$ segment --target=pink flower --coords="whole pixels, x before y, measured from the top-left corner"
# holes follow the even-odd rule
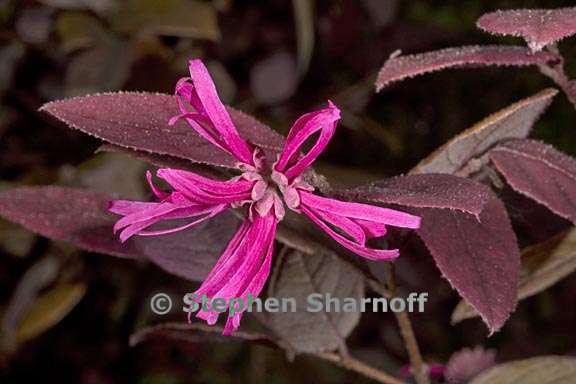
[[[154,236],[185,230],[230,208],[247,207],[247,217],[202,285],[195,293],[197,297],[232,299],[241,298],[246,302],[249,293],[253,298],[259,295],[270,272],[276,228],[285,215],[286,208],[307,216],[341,245],[359,255],[372,260],[391,260],[399,255],[398,250],[371,249],[365,244],[368,239],[385,235],[387,225],[409,228],[419,228],[420,218],[403,212],[371,205],[336,200],[314,194],[314,188],[301,177],[324,149],[333,135],[341,112],[331,101],[327,108],[306,114],[299,118],[289,132],[284,148],[273,164],[269,164],[263,151],[240,137],[227,111],[219,99],[214,85],[206,68],[200,60],[192,60],[189,66],[191,77],[181,79],[176,86],[177,100],[181,114],[170,119],[171,125],[184,118],[199,135],[236,158],[240,175],[227,181],[213,180],[188,171],[166,168],[158,170],[157,176],[167,182],[174,190],[168,194],[153,186],[150,173],[147,174],[148,182],[159,202],[138,202],[119,200],[111,202],[110,211],[123,216],[116,224],[113,230],[120,231],[120,241],[125,241],[133,235]],[[165,230],[149,230],[152,225],[162,220],[191,219],[188,224]],[[243,311],[239,311],[227,319],[224,333],[229,334],[238,328]],[[197,316],[212,325],[217,321],[219,312],[199,310]],[[301,153],[302,145],[314,134],[319,134],[309,152]]]

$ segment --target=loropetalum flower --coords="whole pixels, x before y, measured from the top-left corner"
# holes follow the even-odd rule
[[[271,268],[276,226],[285,217],[286,208],[308,217],[336,241],[354,253],[372,260],[391,260],[399,255],[398,250],[373,249],[365,245],[368,239],[386,235],[388,225],[407,228],[419,228],[420,218],[400,211],[360,203],[340,201],[315,194],[314,187],[303,179],[303,174],[326,147],[334,133],[340,116],[340,110],[329,100],[327,108],[303,115],[295,123],[287,136],[284,148],[271,165],[263,151],[240,137],[226,109],[220,100],[213,82],[206,68],[200,60],[192,60],[189,65],[190,77],[181,79],[176,86],[176,100],[181,112],[167,123],[171,125],[184,118],[196,132],[214,145],[236,158],[239,175],[227,181],[213,180],[188,171],[166,168],[157,170],[157,176],[167,182],[173,190],[169,192],[162,191],[153,184],[151,173],[147,173],[148,182],[158,202],[112,201],[109,208],[112,212],[123,216],[114,226],[114,231],[120,231],[121,242],[133,236],[155,236],[186,230],[230,208],[243,208],[246,212],[246,218],[211,271],[197,291],[195,297],[222,298],[229,304],[231,299],[248,299],[248,294],[257,298],[265,284]],[[157,222],[176,219],[190,219],[187,224],[169,229],[155,230],[148,229]],[[228,317],[224,330],[224,334],[229,334],[238,328],[245,308]],[[216,323],[219,312],[200,309],[196,316],[212,324]],[[304,143],[317,133],[316,140],[307,152],[302,153]]]

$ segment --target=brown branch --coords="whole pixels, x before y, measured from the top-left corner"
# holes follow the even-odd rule
[[[381,371],[362,362],[350,356],[342,356],[336,353],[320,353],[314,355],[316,356],[345,368],[363,375],[383,384],[404,384],[403,382],[385,372]]]
[[[410,360],[413,374],[418,384],[430,384],[425,364],[422,357],[413,329],[410,319],[406,311],[394,312]],[[394,269],[394,265],[391,263],[386,263],[385,278],[389,293],[390,291],[393,296],[396,291],[396,282]],[[377,289],[376,292],[380,293]]]

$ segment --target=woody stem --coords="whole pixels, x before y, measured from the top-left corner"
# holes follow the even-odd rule
[[[415,379],[418,384],[429,384],[429,380],[421,353],[413,329],[410,319],[406,310],[399,312],[394,312],[410,361]],[[387,287],[384,287],[380,284],[374,281],[370,282],[372,289],[384,297],[389,297],[394,295],[396,291],[396,282],[394,264],[386,262],[385,279]]]
[[[345,356],[335,353],[321,353],[316,355],[321,358],[363,375],[364,376],[373,379],[382,384],[403,384],[403,382],[386,373],[370,366],[350,356]]]

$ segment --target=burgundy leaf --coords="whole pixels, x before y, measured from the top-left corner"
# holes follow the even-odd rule
[[[36,233],[52,239],[71,242],[86,250],[105,253],[117,256],[126,257],[134,256],[133,243],[120,244],[114,237],[111,229],[114,221],[114,216],[107,213],[108,196],[104,194],[75,189],[47,186],[49,187],[27,187],[12,189],[0,192],[0,216],[19,224]]]
[[[572,227],[546,240],[526,248],[522,252],[521,258],[522,262],[519,281],[518,292],[518,300],[520,301],[537,294],[547,289],[576,271],[576,228]],[[452,323],[456,323],[466,319],[478,316],[477,312],[465,301],[461,301],[456,307],[452,314]]]
[[[118,93],[107,93],[67,99],[48,103],[41,108],[72,127],[113,144],[137,150],[172,156],[212,165],[232,167],[236,163],[235,159],[200,137],[196,132],[183,121],[171,127],[167,124],[170,118],[180,113],[173,95],[127,92]],[[227,108],[241,136],[261,147],[277,151],[283,146],[283,137],[255,119],[232,108]]]
[[[478,20],[477,25],[480,29],[493,34],[517,36],[524,38],[533,51],[539,51],[544,47],[576,33],[576,7],[568,8],[546,9],[523,9],[498,11],[485,14]]]
[[[334,254],[330,253],[305,254],[290,248],[285,248],[281,256],[282,263],[278,264],[276,272],[271,280],[268,292],[269,298],[294,298],[296,302],[296,311],[278,312],[267,312],[266,324],[296,353],[314,353],[330,351],[345,348],[345,340],[358,323],[360,316],[360,311],[328,310],[315,311],[309,310],[308,298],[313,294],[321,295],[320,300],[325,303],[326,294],[342,302],[346,298],[352,298],[359,302],[364,293],[364,286],[362,277],[353,269]]]
[[[197,343],[208,342],[212,343],[225,342],[249,342],[274,348],[282,348],[281,342],[265,334],[241,331],[237,331],[230,335],[226,336],[222,335],[222,328],[215,326],[211,326],[201,323],[183,323],[170,322],[146,327],[139,330],[130,336],[130,345],[135,346],[145,342],[153,340],[170,341],[184,343]]]
[[[450,283],[481,315],[492,333],[501,327],[515,307],[519,266],[519,252],[515,236],[503,204],[487,187],[471,180],[446,174],[422,174],[394,178],[363,187],[343,194],[356,198],[403,206],[408,210],[422,217],[422,226],[417,232],[426,245],[443,275]]]
[[[489,190],[485,187],[469,179],[446,174],[423,174],[415,175],[401,176],[377,182],[367,186],[363,186],[349,191],[337,192],[336,194],[355,199],[361,199],[416,208],[435,208],[456,210],[478,216],[482,211],[486,203],[491,197]]]
[[[480,168],[486,162],[484,153],[498,142],[512,138],[524,138],[528,136],[533,126],[540,116],[547,108],[558,91],[550,87],[528,98],[519,101],[489,116],[470,128],[464,131],[439,148],[412,169],[410,173],[449,173],[467,176]],[[476,160],[475,164],[472,160]]]
[[[125,257],[144,258],[150,260],[172,274],[194,281],[202,280],[210,270],[238,225],[238,219],[231,213],[224,213],[192,229],[174,234],[155,237],[136,237],[123,244],[113,235],[112,228],[118,217],[108,213],[107,208],[110,197],[105,194],[70,188],[47,186],[49,187],[23,187],[0,192],[0,216],[22,225],[32,231],[48,238],[70,242],[85,250]]]
[[[519,192],[544,205],[557,214],[576,223],[576,160],[539,141],[518,139],[509,141],[497,147],[490,152],[490,158],[512,187]]]
[[[133,241],[137,254],[148,259],[170,273],[192,281],[202,281],[208,274],[222,253],[238,227],[240,220],[229,210],[209,220],[187,230],[168,235],[149,237],[135,237]],[[179,225],[171,222],[171,227]],[[157,227],[162,229],[162,224]]]
[[[417,232],[431,253],[442,274],[459,293],[464,298],[475,308],[489,328],[491,334],[500,329],[516,306],[518,277],[520,265],[520,257],[517,242],[504,206],[494,194],[478,218],[456,210],[440,209],[413,209],[412,211],[422,217],[422,226]]]
[[[558,61],[558,57],[552,53],[546,52],[533,53],[527,48],[516,46],[494,46],[470,46],[456,47],[418,54],[402,56],[392,56],[384,65],[378,75],[375,85],[378,92],[391,83],[415,76],[448,68],[468,66],[523,66],[541,64],[548,62]]]

